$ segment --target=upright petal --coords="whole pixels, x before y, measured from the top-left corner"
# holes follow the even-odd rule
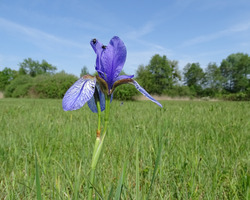
[[[101,112],[102,111],[106,110],[105,109],[105,96],[101,90],[99,85],[100,84],[96,83],[96,89],[97,89],[100,101]],[[88,100],[88,105],[92,112],[97,113],[98,111],[97,112],[97,107],[95,97],[94,99],[95,93],[89,101]]]
[[[95,89],[96,82],[96,78],[92,76],[88,75],[82,77],[71,86],[65,94],[63,99],[62,102],[63,109],[66,111],[72,110],[76,110],[82,107],[85,103],[91,99],[94,93]]]
[[[96,39],[92,39],[90,42],[91,45],[96,54],[99,54],[103,49],[102,48],[103,44]]]
[[[126,48],[123,42],[119,37],[115,36],[110,41],[109,45],[103,49],[102,54],[101,52],[100,63],[101,65],[104,70],[104,72],[106,75],[106,80],[110,90],[112,87],[112,85],[117,77],[118,77],[124,65],[126,59],[126,55],[127,53]]]
[[[158,106],[162,107],[162,105],[157,101],[149,94],[148,93],[145,89],[140,86],[136,81],[132,79],[134,81],[130,82],[128,82],[134,85],[138,91],[142,93],[142,94],[153,102],[157,104]]]
[[[104,73],[104,70],[101,65],[100,62],[100,57],[103,50],[103,44],[96,39],[92,39],[90,43],[97,56],[96,59],[96,65],[95,69],[96,69],[100,77],[101,75],[102,79],[104,76],[103,71]]]

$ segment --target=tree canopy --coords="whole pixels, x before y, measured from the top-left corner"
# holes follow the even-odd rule
[[[162,94],[165,90],[170,89],[172,88],[174,84],[181,80],[181,76],[179,71],[178,68],[178,62],[173,60],[173,61],[169,60],[165,55],[161,56],[157,54],[151,58],[151,59],[148,65],[146,66],[141,65],[137,70],[136,74],[138,80],[141,84],[148,92],[158,94]]]
[[[32,77],[34,77],[40,74],[50,74],[54,73],[57,69],[56,67],[50,64],[45,60],[42,60],[41,64],[39,61],[35,61],[30,58],[26,59],[24,59],[24,61],[18,65],[20,66],[19,70],[19,74],[23,75],[27,74],[31,76]]]
[[[220,68],[222,77],[223,77],[223,81],[222,82],[224,89],[230,92],[235,92],[246,91],[249,86],[250,88],[250,58],[247,54],[239,53],[235,53],[237,54],[232,54],[222,61]]]

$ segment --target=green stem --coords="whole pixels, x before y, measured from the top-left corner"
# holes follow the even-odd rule
[[[97,101],[97,105],[98,115],[98,126],[97,130],[99,130],[100,132],[101,128],[101,112],[100,101]]]
[[[106,102],[105,103],[105,115],[104,122],[105,120],[104,130],[104,134],[106,134],[107,129],[109,121],[109,117],[110,105],[110,96],[106,95],[105,98]]]
[[[109,118],[110,102],[110,96],[107,96],[106,94],[105,111],[105,116],[104,120],[105,122],[104,129],[104,133],[101,139],[99,134],[98,136],[98,131],[100,134],[101,116],[101,111],[100,104],[99,100],[97,103],[98,117],[98,123],[97,136],[94,148],[92,160],[91,167],[90,182],[89,187],[88,200],[91,200],[93,196],[93,188],[95,177],[95,171],[103,145],[104,140],[106,135],[108,123]]]

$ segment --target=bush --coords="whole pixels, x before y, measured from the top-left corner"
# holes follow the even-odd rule
[[[6,97],[24,97],[28,95],[28,92],[29,90],[32,86],[33,82],[33,78],[27,75],[22,75],[20,76],[19,76],[10,82],[10,84],[6,87],[4,95]]]
[[[192,97],[196,95],[196,93],[187,86],[173,86],[173,88],[168,90],[165,90],[164,93],[165,94],[171,97]]]
[[[240,93],[231,93],[227,95],[224,95],[223,98],[224,100],[235,101],[249,101],[250,99],[250,95],[246,94],[248,93],[238,92]]]
[[[114,92],[114,99],[121,100],[133,100],[133,97],[139,94],[139,93],[135,87],[129,84],[123,84],[125,85],[121,85],[116,88]]]
[[[56,98],[60,99],[63,98],[63,97],[66,92],[73,84],[78,78],[76,76],[64,73],[58,73],[54,75],[42,75],[35,77],[34,83],[31,93],[33,93],[33,95],[38,97],[41,98]]]

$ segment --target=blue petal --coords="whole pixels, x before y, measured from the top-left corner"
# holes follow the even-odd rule
[[[100,62],[101,68],[98,69],[100,70],[104,70],[103,72],[105,73],[106,77],[106,79],[105,79],[108,84],[109,89],[111,89],[113,84],[115,81],[115,80],[119,75],[124,65],[126,58],[127,53],[126,48],[123,42],[119,37],[115,36],[110,41],[109,45],[103,49],[103,50],[100,55]]]
[[[157,101],[149,94],[148,93],[145,89],[140,86],[134,79],[133,82],[129,82],[134,85],[138,91],[142,93],[142,94],[153,102],[157,104],[158,106],[162,107],[162,105]]]
[[[65,94],[63,99],[62,102],[63,109],[66,111],[72,110],[76,110],[81,108],[85,103],[91,99],[93,95],[95,90],[96,80],[94,77],[89,76],[86,76],[82,77],[71,86]]]
[[[127,79],[132,78],[135,76],[133,75],[122,75],[118,76],[115,80],[115,82],[120,80],[123,79]]]
[[[102,111],[106,110],[105,109],[105,96],[101,90],[99,85],[97,82],[96,87],[98,91],[99,95],[101,110]],[[94,96],[94,94],[91,99],[88,101],[88,105],[92,112],[97,113],[97,108]]]
[[[96,59],[96,70],[99,71],[104,72],[104,70],[100,63],[100,59],[101,53],[102,53],[104,49],[102,48],[103,46],[103,44],[96,39],[92,39],[90,43],[97,56]],[[100,76],[101,76],[100,73],[101,72],[98,72]]]

